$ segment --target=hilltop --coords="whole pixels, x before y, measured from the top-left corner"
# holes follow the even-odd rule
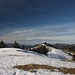
[[[56,75],[64,75],[68,72],[64,73],[61,69],[60,71],[60,68],[73,69],[75,69],[75,62],[63,61],[64,60],[71,60],[72,58],[71,56],[58,49],[52,48],[51,52],[48,52],[47,55],[45,55],[31,51],[21,49],[15,48],[0,48],[0,74],[3,75],[53,75],[51,74]],[[29,65],[32,64],[32,68],[31,66],[32,69],[33,65],[38,65],[40,68],[42,65],[45,66],[49,66],[50,69],[49,70],[45,67],[43,68],[45,69],[33,69],[33,72],[30,71],[32,70],[25,71],[21,68],[22,69],[17,69],[17,66]],[[43,45],[44,47],[44,44]]]

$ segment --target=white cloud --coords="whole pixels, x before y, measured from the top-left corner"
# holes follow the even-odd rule
[[[6,37],[0,37],[0,40],[10,40],[14,41],[17,40],[15,41],[27,40],[31,41],[32,40],[36,40],[36,38],[18,38],[20,37],[16,38],[12,37],[13,38],[8,37],[10,38]]]
[[[20,31],[15,31],[12,33],[19,34],[22,32]]]
[[[29,33],[34,31],[32,30],[19,30],[12,32],[15,34],[25,33]]]
[[[47,25],[49,26],[44,26],[39,28],[33,29],[16,29],[11,32],[8,33],[3,35],[0,39],[1,41],[1,39],[9,41],[13,41],[17,40],[15,41],[25,42],[26,40],[26,44],[28,42],[33,42],[31,43],[35,42],[33,43],[45,42],[45,41],[53,43],[51,42],[67,42],[65,43],[70,42],[74,42],[75,40],[75,29],[74,22],[71,27],[71,24],[65,24],[65,27],[61,25],[56,25],[52,26],[51,24],[51,26]]]
[[[64,43],[70,43],[70,42],[73,43],[75,41],[75,35],[65,35],[65,36],[51,36],[51,37],[49,37],[47,36],[47,37],[41,37],[41,40],[51,41],[51,42],[53,41],[53,42],[64,42]],[[53,40],[51,41],[51,40]]]

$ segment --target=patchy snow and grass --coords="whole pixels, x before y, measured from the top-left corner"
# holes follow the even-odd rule
[[[63,52],[63,55],[61,50],[61,54],[58,50],[58,52],[54,49],[52,50],[55,50],[50,53],[49,51],[49,56],[45,56],[45,55],[30,51],[22,50],[23,49],[11,48],[0,48],[0,75],[67,75],[60,72],[53,72],[49,70],[42,69],[38,69],[36,73],[34,72],[32,73],[27,71],[23,71],[15,68],[15,70],[13,67],[18,65],[22,65],[33,64],[46,65],[53,66],[59,68],[60,67],[71,68],[75,68],[75,63],[73,62],[66,62],[59,60],[61,59],[56,59],[57,57],[55,59],[55,55],[53,58],[53,56],[51,57],[52,54],[54,54],[58,56],[62,56],[69,59],[70,57],[71,59],[71,57]],[[71,74],[66,74],[69,75]]]
[[[63,68],[65,67],[59,68],[47,65],[43,65],[35,64],[27,64],[29,65],[24,65],[20,66],[22,65],[14,66],[14,68],[16,68],[21,69],[25,71],[36,72],[37,72],[37,69],[45,69],[57,72],[62,72],[66,74],[68,73],[73,74],[75,74],[75,68],[71,69],[73,68]]]

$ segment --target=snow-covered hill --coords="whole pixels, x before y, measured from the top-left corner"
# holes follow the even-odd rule
[[[46,53],[48,54],[48,57],[56,59],[64,59],[71,60],[72,58],[72,57],[64,52],[62,51],[64,50],[54,48],[50,46],[48,46],[45,44],[39,44],[34,47],[30,49],[33,50],[39,49],[38,50],[42,47],[44,47],[50,52]]]
[[[55,60],[55,58],[57,59],[61,59],[64,60],[62,59],[67,60],[71,60],[72,58],[72,57],[64,52],[63,51],[63,50],[52,48],[51,52],[48,52],[48,57],[54,58]]]
[[[33,73],[26,71],[21,70],[14,68],[16,69],[12,68],[17,65],[21,65],[32,64],[38,64],[43,65],[41,64],[52,66],[59,68],[60,67],[71,68],[75,68],[75,63],[73,62],[69,62],[67,61],[68,62],[61,61],[59,58],[57,59],[56,60],[57,56],[63,56],[64,57],[65,55],[65,58],[62,59],[68,58],[72,58],[71,57],[60,50],[60,51],[56,49],[53,48],[51,52],[48,53],[48,56],[45,56],[45,55],[30,51],[22,50],[23,49],[11,48],[0,48],[0,75],[71,75],[69,74],[64,74],[61,72],[53,72],[49,70],[42,69],[38,69],[37,72],[33,72]],[[53,58],[53,55],[57,55],[55,56]]]

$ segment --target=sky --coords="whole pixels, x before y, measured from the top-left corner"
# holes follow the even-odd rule
[[[4,40],[4,42],[9,43],[14,43],[12,42],[16,41],[21,44],[32,45],[34,44],[46,42],[51,43],[68,43],[72,44],[75,43],[75,0],[0,0],[0,40]]]

